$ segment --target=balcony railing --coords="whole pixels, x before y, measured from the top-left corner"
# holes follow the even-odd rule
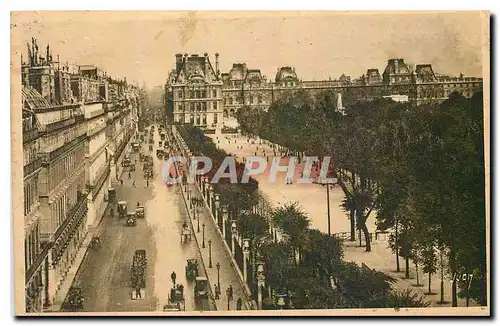
[[[57,157],[59,156],[66,151],[76,146],[82,142],[88,137],[86,136],[88,135],[84,134],[77,137],[71,141],[67,143],[53,151],[49,153],[43,153],[41,154],[42,158],[42,164],[47,164]]]
[[[94,181],[93,185],[89,185],[88,187],[89,189],[92,193],[93,199],[95,196],[100,190],[104,184],[104,183],[106,179],[110,173],[110,166],[107,161],[106,163],[106,167],[102,170],[98,179]]]
[[[86,211],[87,198],[86,194],[83,194],[78,197],[77,202],[67,213],[66,218],[62,224],[54,234],[54,239],[58,238],[68,226],[73,219],[77,214],[82,214],[83,211]],[[48,252],[53,248],[53,242],[51,242],[46,244],[38,254],[34,261],[27,269],[25,275],[25,283],[27,284],[33,276],[43,262],[47,256]]]
[[[24,165],[23,172],[24,177],[28,176],[29,175],[41,167],[41,165],[42,161],[40,157],[38,157],[26,165]]]
[[[59,129],[64,128],[71,125],[75,123],[75,117],[69,117],[69,118],[55,122],[49,123],[45,125],[45,128],[42,128],[47,132],[52,132]]]
[[[35,128],[31,129],[23,129],[23,144],[24,144],[36,139],[39,135],[39,133],[37,129]]]

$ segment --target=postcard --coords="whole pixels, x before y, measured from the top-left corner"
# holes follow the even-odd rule
[[[11,95],[15,309],[18,316],[200,316],[429,316],[490,316],[490,65],[489,12],[237,12],[32,11],[11,13]]]

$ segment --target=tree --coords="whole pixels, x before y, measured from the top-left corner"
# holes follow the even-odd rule
[[[272,213],[272,218],[276,224],[285,234],[289,236],[290,243],[298,255],[298,262],[300,265],[302,253],[301,250],[307,242],[307,230],[310,224],[309,220],[305,213],[298,207],[297,202],[292,204],[287,204],[274,210]]]
[[[383,273],[372,270],[365,266],[360,268],[354,263],[343,263],[337,271],[335,276],[337,281],[336,284],[345,301],[349,307],[366,308],[379,307],[381,301],[385,301],[387,297],[390,294],[391,284],[396,280],[391,277]]]
[[[343,250],[341,241],[337,238],[320,232],[319,230],[313,229],[309,229],[307,238],[308,240],[303,250],[303,264],[310,266],[314,269],[318,276],[325,278],[329,278],[332,274],[334,269],[338,267],[341,264],[343,256]]]

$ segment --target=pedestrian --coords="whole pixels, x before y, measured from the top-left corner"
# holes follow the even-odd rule
[[[129,171],[128,175],[128,179],[131,179],[131,173]]]
[[[135,182],[135,180],[133,180],[132,187],[135,188],[136,187]]]
[[[139,286],[136,286],[136,299],[139,298],[141,298],[142,300],[141,290]]]
[[[233,289],[231,284],[228,289],[228,299],[229,301],[233,301]]]
[[[220,298],[219,293],[219,289],[217,284],[214,285],[215,296],[215,300],[219,300]]]
[[[176,274],[174,270],[171,274],[171,279],[174,285],[175,288],[176,282]]]
[[[238,299],[236,303],[236,309],[238,310],[242,310],[242,303],[243,305],[242,300],[243,299],[239,298]]]
[[[120,179],[120,184],[123,185],[123,179]]]

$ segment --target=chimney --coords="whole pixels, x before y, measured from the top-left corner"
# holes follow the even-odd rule
[[[183,60],[183,55],[181,54],[177,54],[175,55],[176,57],[176,69],[177,71],[180,70]]]
[[[219,52],[215,53],[215,59],[216,57],[215,66],[216,74],[219,75],[219,53],[217,53]]]

